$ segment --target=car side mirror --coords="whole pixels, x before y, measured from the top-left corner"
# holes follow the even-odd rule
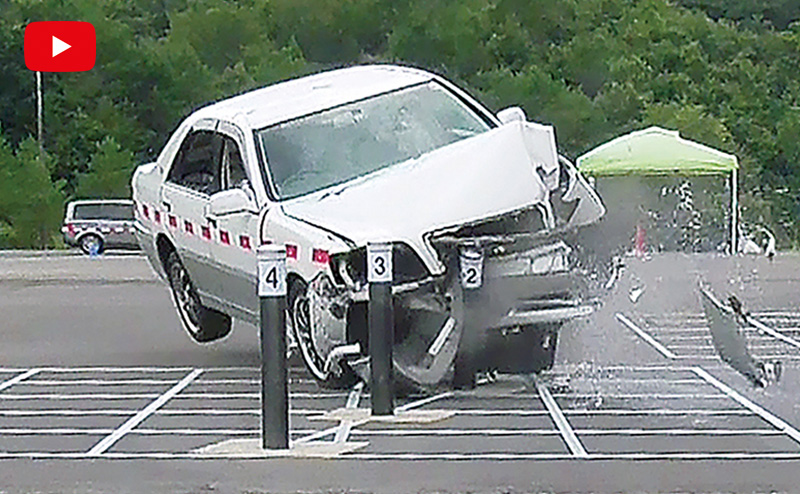
[[[503,124],[507,124],[513,122],[525,122],[527,119],[526,115],[523,109],[519,107],[515,106],[506,108],[498,112],[496,116],[499,121]]]
[[[256,212],[256,207],[254,203],[248,196],[245,191],[239,188],[225,190],[217,193],[211,196],[209,210],[212,215],[220,216],[243,212]]]

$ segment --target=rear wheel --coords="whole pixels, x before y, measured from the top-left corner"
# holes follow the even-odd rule
[[[210,342],[226,336],[231,331],[231,318],[227,315],[202,305],[199,297],[188,273],[181,262],[176,252],[172,251],[167,257],[167,272],[170,286],[174,301],[183,326],[192,339],[200,343]]]

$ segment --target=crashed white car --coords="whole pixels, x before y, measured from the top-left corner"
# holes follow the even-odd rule
[[[455,356],[469,357],[471,371],[481,368],[531,372],[552,366],[558,330],[562,323],[590,311],[573,290],[575,271],[566,240],[581,226],[595,223],[605,211],[600,201],[573,167],[557,153],[553,128],[526,122],[523,111],[514,107],[495,116],[460,89],[434,74],[403,67],[380,65],[335,70],[255,90],[199,109],[180,125],[155,162],[138,167],[132,181],[138,239],[152,266],[170,285],[183,326],[200,343],[224,337],[231,329],[231,318],[257,323],[256,247],[269,242],[287,246],[289,332],[311,374],[331,385],[348,383],[367,363],[365,246],[371,241],[393,242],[394,374],[396,381],[424,389],[452,380]],[[457,264],[460,248],[478,249],[486,255],[481,310],[466,315]],[[464,330],[467,317],[478,332],[465,346]]]

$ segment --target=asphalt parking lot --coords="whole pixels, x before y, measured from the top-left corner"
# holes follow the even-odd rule
[[[28,260],[5,264],[0,300],[5,317],[0,326],[5,343],[0,352],[0,467],[13,482],[7,491],[37,489],[52,484],[30,472],[43,461],[54,466],[52,476],[73,475],[63,463],[97,472],[114,472],[113,463],[156,466],[178,460],[182,466],[205,464],[212,471],[242,464],[247,471],[231,491],[242,492],[254,486],[268,465],[303,469],[304,462],[324,460],[325,467],[349,472],[370,466],[424,465],[425,471],[448,472],[454,464],[464,468],[461,479],[443,483],[438,474],[422,479],[407,478],[395,488],[382,483],[378,474],[369,483],[345,473],[317,485],[316,490],[357,489],[364,491],[453,490],[493,491],[502,486],[575,490],[760,489],[789,490],[800,458],[800,412],[796,393],[800,363],[800,313],[787,289],[764,273],[758,283],[765,288],[749,299],[753,316],[767,328],[748,330],[748,340],[756,357],[783,361],[783,381],[767,390],[755,390],[716,357],[699,304],[679,300],[665,304],[655,296],[635,304],[627,300],[628,286],[621,282],[617,299],[580,327],[567,330],[561,341],[554,370],[535,376],[486,376],[475,390],[441,392],[397,399],[398,416],[408,411],[408,420],[372,420],[369,416],[369,391],[362,386],[343,390],[322,389],[296,362],[290,368],[290,422],[292,443],[333,446],[297,455],[308,459],[274,459],[224,445],[259,439],[260,394],[256,333],[238,326],[230,337],[218,345],[196,346],[181,334],[165,288],[149,277],[139,258],[129,256],[100,260],[42,261],[58,263],[59,276],[36,279],[42,264]],[[608,472],[623,472],[635,465],[646,465],[639,474],[589,478],[564,472],[589,472],[591,464],[610,465]],[[656,287],[646,274],[638,273],[632,283]],[[168,485],[193,485],[198,477],[187,476]],[[678,464],[693,476],[669,476]],[[718,477],[708,477],[708,461],[717,466]],[[530,481],[532,472],[539,472],[540,483]]]

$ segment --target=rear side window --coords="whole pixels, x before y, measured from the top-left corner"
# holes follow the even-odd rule
[[[183,142],[176,156],[175,161],[166,180],[205,194],[212,194],[221,190],[221,178],[220,167],[223,142],[219,134],[211,131],[199,130],[189,134]]]
[[[77,220],[133,220],[134,216],[133,210],[133,206],[129,204],[79,204],[74,206],[73,213],[73,218]]]

